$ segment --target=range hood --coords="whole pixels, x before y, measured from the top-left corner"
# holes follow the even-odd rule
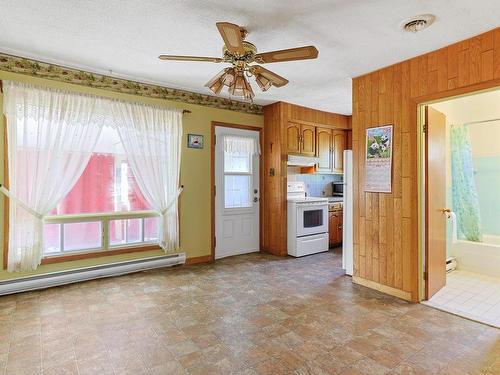
[[[289,155],[288,158],[287,164],[288,166],[309,167],[313,166],[319,163],[319,158],[315,157],[300,156],[294,155]]]

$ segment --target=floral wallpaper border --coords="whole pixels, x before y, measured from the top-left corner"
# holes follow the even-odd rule
[[[233,100],[176,89],[150,84],[141,83],[124,79],[107,76],[59,66],[30,59],[0,53],[0,70],[53,80],[123,93],[193,104],[253,114],[263,114],[262,106]]]

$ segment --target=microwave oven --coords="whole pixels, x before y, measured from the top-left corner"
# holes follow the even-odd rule
[[[338,181],[336,182],[332,182],[332,195],[335,196],[343,196],[344,188],[344,182],[342,181]]]

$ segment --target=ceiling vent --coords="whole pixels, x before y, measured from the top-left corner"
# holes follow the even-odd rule
[[[435,18],[435,16],[430,14],[426,14],[422,15],[416,16],[402,22],[402,27],[404,31],[415,33],[420,31],[428,27],[434,22]]]

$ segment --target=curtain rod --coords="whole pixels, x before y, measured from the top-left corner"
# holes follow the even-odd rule
[[[0,93],[3,93],[3,80],[0,80]],[[183,114],[188,114],[192,113],[192,111],[185,109],[183,110]]]

